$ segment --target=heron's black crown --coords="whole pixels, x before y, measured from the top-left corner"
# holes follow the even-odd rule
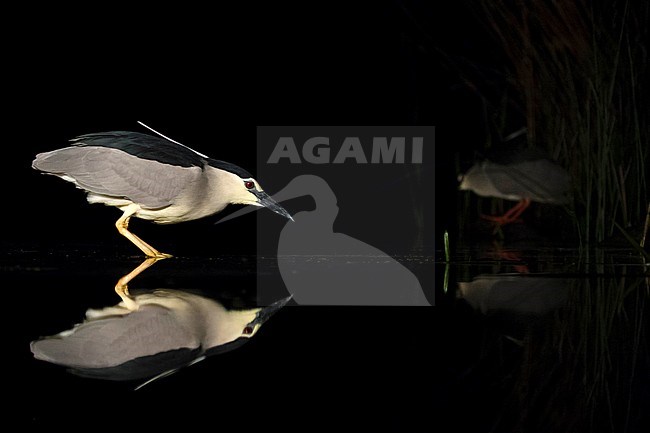
[[[163,138],[147,134],[128,131],[112,131],[106,132],[86,134],[77,137],[71,141],[74,146],[97,146],[118,149],[140,158],[182,167],[202,167],[207,164],[213,167],[233,173],[245,179],[252,177],[250,173],[235,164],[204,157],[188,148]]]

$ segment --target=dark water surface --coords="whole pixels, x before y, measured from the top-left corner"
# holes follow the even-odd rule
[[[217,355],[135,390],[144,380],[118,382],[77,377],[62,367],[32,358],[30,341],[69,329],[83,320],[87,308],[100,309],[121,301],[113,289],[118,279],[140,264],[142,257],[115,255],[102,246],[83,245],[65,249],[13,244],[5,245],[0,266],[5,295],[5,334],[11,342],[5,346],[10,425],[21,426],[14,431],[63,429],[69,431],[99,427],[156,429],[180,422],[185,432],[198,427],[215,431],[276,429],[282,431],[346,430],[367,431],[559,431],[643,431],[649,421],[646,411],[650,404],[650,361],[648,339],[648,274],[635,253],[624,249],[592,252],[587,260],[574,250],[463,250],[446,267],[443,257],[399,257],[408,266],[432,266],[436,276],[435,288],[428,288],[427,296],[436,302],[433,307],[365,307],[299,306],[292,302],[273,316],[247,344],[227,353]],[[200,293],[232,309],[254,308],[261,298],[255,283],[258,272],[275,272],[275,263],[250,256],[223,256],[212,259],[175,258],[158,262],[130,283],[132,293],[162,288]]]

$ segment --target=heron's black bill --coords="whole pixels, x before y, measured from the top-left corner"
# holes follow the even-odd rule
[[[255,322],[261,325],[265,322],[274,314],[282,308],[291,300],[293,296],[287,297],[275,302],[267,307],[263,307],[258,313]]]
[[[289,219],[293,221],[292,216],[281,206],[271,197],[266,193],[262,191],[255,191],[254,193],[257,198],[260,205],[265,207],[272,211]]]

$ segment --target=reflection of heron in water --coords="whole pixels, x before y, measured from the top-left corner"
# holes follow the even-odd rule
[[[182,367],[194,364],[210,356],[237,348],[258,332],[261,325],[275,312],[285,305],[289,297],[267,307],[242,310],[227,310],[222,303],[213,299],[180,290],[162,289],[133,296],[129,295],[126,286],[129,281],[158,260],[152,257],[119,281],[116,290],[123,300],[119,305],[96,310],[88,309],[84,322],[67,331],[31,342],[31,350],[37,359],[69,367],[71,372],[82,376],[112,380],[130,380],[154,377],[150,381],[172,374]]]
[[[511,274],[482,275],[475,278],[470,282],[459,282],[459,296],[467,302],[474,308],[486,314],[508,313],[521,316],[542,316],[563,306],[568,298],[567,290],[568,283],[566,279],[546,276],[524,276]]]
[[[470,282],[459,282],[457,295],[471,306],[474,310],[478,310],[505,338],[519,346],[524,346],[530,331],[540,325],[547,324],[554,317],[553,312],[561,309],[566,305],[568,298],[569,284],[567,279],[545,275],[491,274],[487,275],[479,275]]]
[[[277,201],[284,201],[303,196],[311,196],[315,203],[315,210],[298,212],[294,217],[294,222],[285,225],[280,235],[278,246],[278,264],[283,281],[297,303],[305,305],[429,305],[417,277],[400,263],[381,250],[348,235],[334,232],[333,225],[338,214],[337,197],[325,180],[315,175],[303,175],[295,178],[284,188],[272,197]],[[225,219],[247,213],[248,209],[242,209]]]

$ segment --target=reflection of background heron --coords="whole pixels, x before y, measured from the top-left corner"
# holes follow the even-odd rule
[[[272,197],[279,202],[303,196],[311,196],[315,202],[315,209],[294,214],[294,222],[285,225],[280,235],[278,246],[278,263],[283,282],[298,304],[330,305],[430,305],[416,276],[398,261],[371,245],[345,234],[333,232],[333,225],[338,214],[336,195],[324,179],[313,175],[303,175],[295,178],[284,188]],[[228,216],[237,216],[247,212],[246,208]],[[386,230],[399,230],[399,227],[386,227]]]
[[[159,289],[133,296],[124,293],[120,294],[124,300],[118,305],[97,310],[88,309],[84,322],[67,331],[31,342],[31,350],[37,359],[69,367],[71,372],[83,376],[113,380],[128,380],[166,376],[185,366],[193,364],[209,356],[237,348],[257,333],[262,324],[274,313],[285,305],[289,297],[264,308],[251,308],[243,310],[227,310],[222,303],[204,296],[179,290]],[[120,280],[116,289],[126,289],[125,284],[148,266],[139,266],[135,272]],[[150,259],[144,263],[151,265],[155,259]]]
[[[498,275],[482,275],[475,278],[470,282],[459,282],[459,296],[466,301],[474,308],[485,314],[506,313],[525,316],[540,316],[562,307],[567,299],[568,284],[566,279],[540,276],[525,276],[508,274]]]

